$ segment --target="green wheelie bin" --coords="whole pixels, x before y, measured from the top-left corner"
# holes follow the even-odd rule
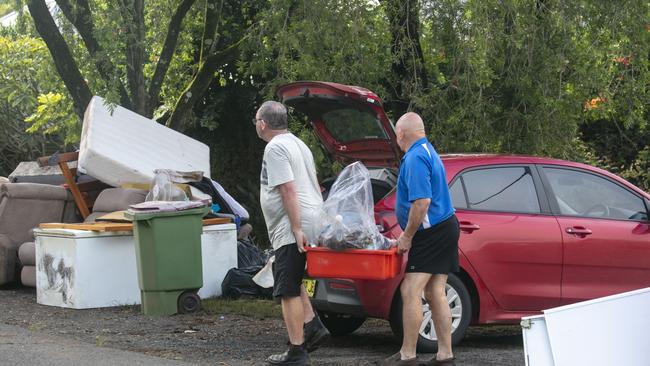
[[[197,292],[203,285],[201,244],[202,224],[202,218],[208,211],[207,207],[169,212],[148,212],[144,213],[129,211],[126,215],[133,220],[136,243],[136,255],[139,285],[141,290],[142,312],[147,315],[170,315],[179,313],[189,313],[197,311],[200,307],[200,299]]]

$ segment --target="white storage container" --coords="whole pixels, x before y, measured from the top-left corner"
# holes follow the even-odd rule
[[[232,268],[237,268],[237,236],[235,224],[226,224],[222,225],[205,226],[201,239],[202,243],[203,285],[198,294],[203,299],[222,295],[221,285],[228,271]]]
[[[210,177],[209,147],[204,144],[154,121],[119,106],[110,111],[101,97],[93,97],[86,110],[82,130],[78,166],[80,171],[90,175],[108,184],[116,187],[126,183],[142,183],[149,184],[153,178],[155,169],[171,169],[179,171],[202,171],[206,177]]]
[[[525,357],[525,366],[554,366],[553,358],[550,346],[544,315],[538,315],[536,316],[524,317],[521,322]]]
[[[137,271],[133,235],[129,233],[97,233],[89,231],[67,230],[35,230],[36,243],[36,275],[37,303],[42,304],[79,309],[136,304],[140,304],[140,293],[137,277]]]
[[[135,241],[131,232],[109,233],[62,229],[35,230],[36,242],[36,276],[37,300],[39,304],[79,309],[141,304],[135,253]],[[221,284],[228,270],[237,266],[237,250],[236,229],[234,224],[205,226],[201,237],[203,272],[203,286],[198,293],[202,299],[221,295]]]
[[[643,366],[650,366],[650,287],[546,310],[541,321],[535,317],[522,318],[524,343],[527,365],[531,366],[544,365],[554,365],[558,366],[571,365],[606,366],[612,365]],[[526,321],[534,318],[529,327]],[[544,323],[546,327],[545,332],[541,328]],[[552,353],[552,360],[547,356]]]

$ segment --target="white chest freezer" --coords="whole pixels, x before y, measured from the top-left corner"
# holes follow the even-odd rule
[[[35,230],[36,242],[36,278],[37,300],[39,304],[78,309],[140,304],[140,298],[135,251],[135,241],[131,232],[109,233],[62,229]],[[198,293],[202,299],[221,295],[221,284],[228,270],[237,266],[237,248],[236,229],[234,224],[205,226],[201,238],[203,274],[203,286]]]

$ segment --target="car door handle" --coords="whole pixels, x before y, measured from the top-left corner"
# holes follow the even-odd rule
[[[480,230],[480,226],[471,222],[465,221],[460,221],[459,224],[460,230],[464,232],[471,233],[476,230]]]
[[[578,236],[579,237],[584,237],[593,234],[591,230],[587,228],[579,226],[573,226],[575,227],[570,227],[566,228],[566,232],[569,234]]]

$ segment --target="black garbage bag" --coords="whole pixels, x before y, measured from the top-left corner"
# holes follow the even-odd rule
[[[260,266],[260,268],[265,265],[266,261],[260,249],[249,239],[242,239],[238,241],[238,268],[246,268],[256,266]]]
[[[256,265],[247,267],[230,269],[226,275],[222,283],[222,297],[237,299],[243,296],[261,298],[272,298],[272,288],[266,289],[261,287],[254,282],[253,278],[263,267],[263,265]]]

